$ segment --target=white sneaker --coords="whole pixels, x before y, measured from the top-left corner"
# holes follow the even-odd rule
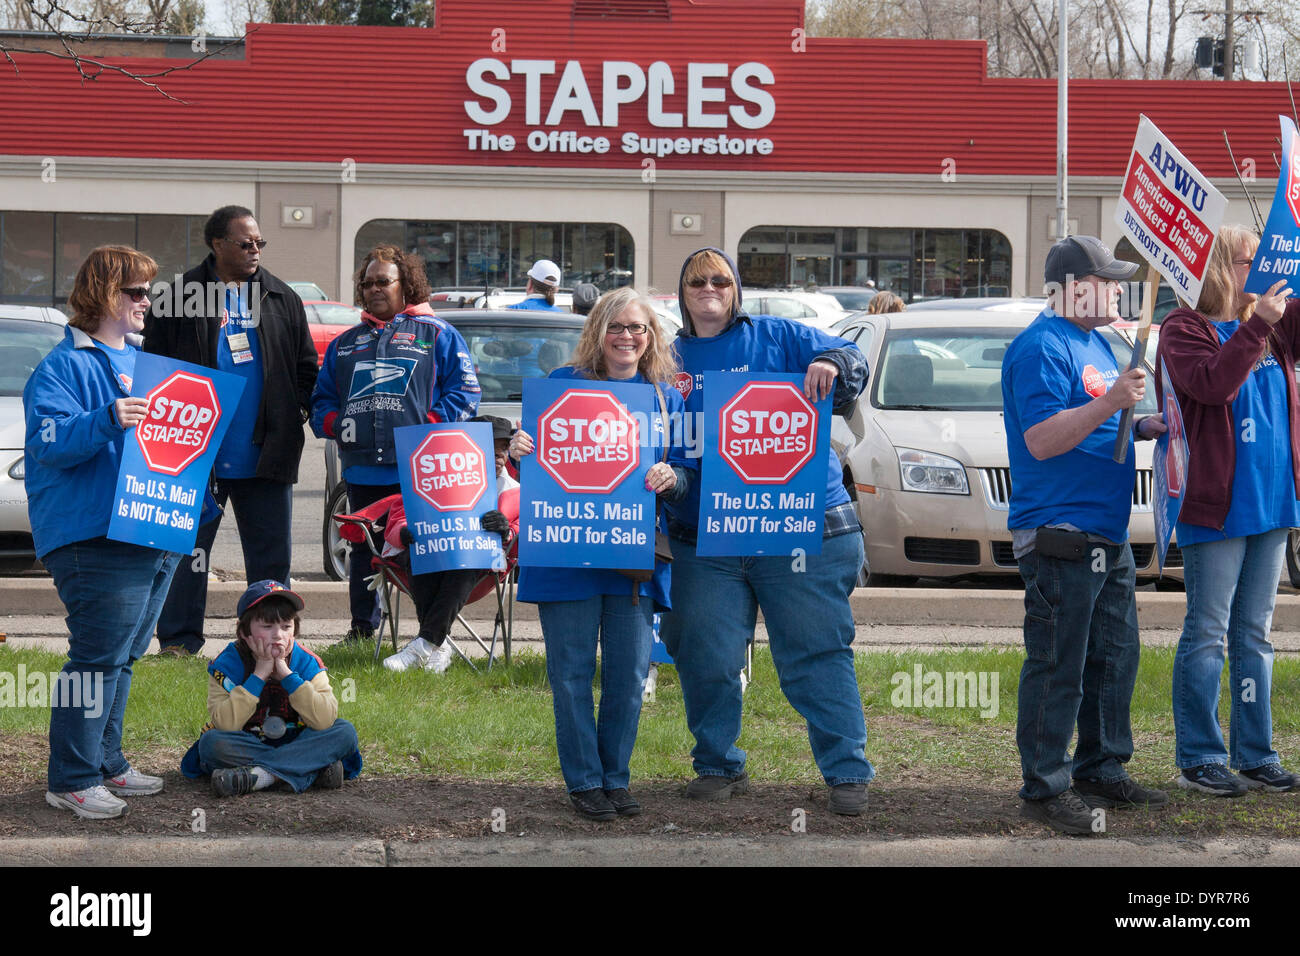
[[[426,666],[429,659],[435,648],[422,638],[418,637],[406,646],[403,650],[384,659],[383,666],[387,669],[394,672],[401,672],[415,667]]]
[[[651,664],[643,686],[643,703],[653,702],[656,698],[658,668],[656,664]]]
[[[47,792],[45,796],[46,801],[51,807],[70,809],[79,817],[86,819],[109,819],[127,815],[129,804],[113,795],[102,785],[75,792]]]
[[[163,778],[147,775],[139,772],[129,764],[125,772],[115,777],[105,777],[103,785],[111,794],[121,797],[159,794],[164,788],[164,782]]]
[[[742,669],[739,675],[742,696],[746,693],[749,682],[749,678],[746,670]]]
[[[450,666],[452,662],[452,653],[448,644],[444,641],[443,645],[431,646],[431,652],[429,656],[424,662],[423,666],[425,670],[440,674],[445,672]]]

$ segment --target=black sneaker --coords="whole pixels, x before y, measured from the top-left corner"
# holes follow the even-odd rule
[[[617,814],[616,808],[602,789],[597,788],[584,791],[569,793],[569,799],[573,807],[580,815],[593,820],[606,820],[613,819]]]
[[[211,774],[211,790],[218,797],[227,797],[247,794],[253,790],[254,778],[249,767],[218,769]]]
[[[843,815],[857,816],[866,808],[868,801],[868,791],[866,783],[845,783],[831,787],[829,806],[832,812]]]
[[[375,641],[375,633],[373,629],[367,626],[353,624],[340,643],[346,647],[358,646]]]
[[[1104,783],[1094,779],[1075,779],[1072,788],[1091,809],[1099,807],[1109,809],[1120,808],[1143,807],[1152,808],[1164,806],[1168,801],[1168,794],[1160,790],[1142,787],[1130,778],[1126,777],[1120,781]]]
[[[698,777],[686,786],[686,798],[709,801],[719,801],[728,799],[732,796],[747,793],[749,788],[749,779],[747,773],[743,772],[734,776],[707,775]]]
[[[344,770],[341,761],[337,761],[319,771],[312,785],[321,789],[342,789],[344,778]]]
[[[1180,788],[1205,792],[1216,796],[1233,798],[1245,795],[1249,788],[1247,784],[1224,766],[1216,763],[1212,763],[1183,769],[1176,782]]]
[[[640,803],[630,793],[626,787],[603,791],[606,797],[620,816],[632,816],[640,814],[643,809]]]
[[[1300,785],[1300,776],[1285,770],[1277,763],[1270,763],[1254,769],[1240,771],[1239,775],[1248,788],[1260,788],[1280,792],[1290,791]]]
[[[1053,829],[1066,834],[1090,836],[1099,831],[1093,831],[1094,817],[1092,811],[1075,791],[1068,789],[1060,794],[1041,800],[1022,800],[1021,813],[1022,817],[1044,824]]]

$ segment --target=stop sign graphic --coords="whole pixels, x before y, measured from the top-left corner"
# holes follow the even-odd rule
[[[482,449],[463,432],[449,430],[432,432],[417,446],[410,459],[414,491],[423,499],[440,511],[462,511],[471,509],[478,503],[487,487],[486,459]]]
[[[147,407],[145,419],[136,426],[136,439],[147,466],[153,471],[175,476],[204,454],[208,447],[222,413],[214,388],[210,380],[190,373],[178,371],[169,376],[146,395]]]
[[[720,412],[719,448],[722,456],[741,479],[749,484],[779,484],[787,481],[814,456],[819,414],[796,386],[790,383],[755,383],[747,384]]]
[[[1295,223],[1300,226],[1300,136],[1293,134],[1291,139],[1290,150],[1290,162],[1287,174],[1287,182],[1286,195],[1288,204]]]
[[[639,424],[609,392],[575,389],[566,392],[540,415],[538,426],[539,437],[538,460],[540,465],[565,491],[608,493],[639,466]]]

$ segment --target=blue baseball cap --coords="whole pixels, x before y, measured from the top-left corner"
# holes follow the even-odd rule
[[[237,616],[241,617],[249,610],[263,600],[271,596],[282,597],[290,601],[297,611],[303,610],[305,606],[303,599],[297,594],[278,581],[267,579],[255,583],[249,586],[239,600],[237,607]]]

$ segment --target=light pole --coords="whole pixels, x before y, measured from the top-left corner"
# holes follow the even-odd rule
[[[1068,190],[1067,185],[1068,171],[1067,150],[1068,128],[1068,79],[1067,0],[1059,0],[1058,13],[1058,108],[1057,125],[1057,199],[1056,240],[1063,240],[1067,234]]]

